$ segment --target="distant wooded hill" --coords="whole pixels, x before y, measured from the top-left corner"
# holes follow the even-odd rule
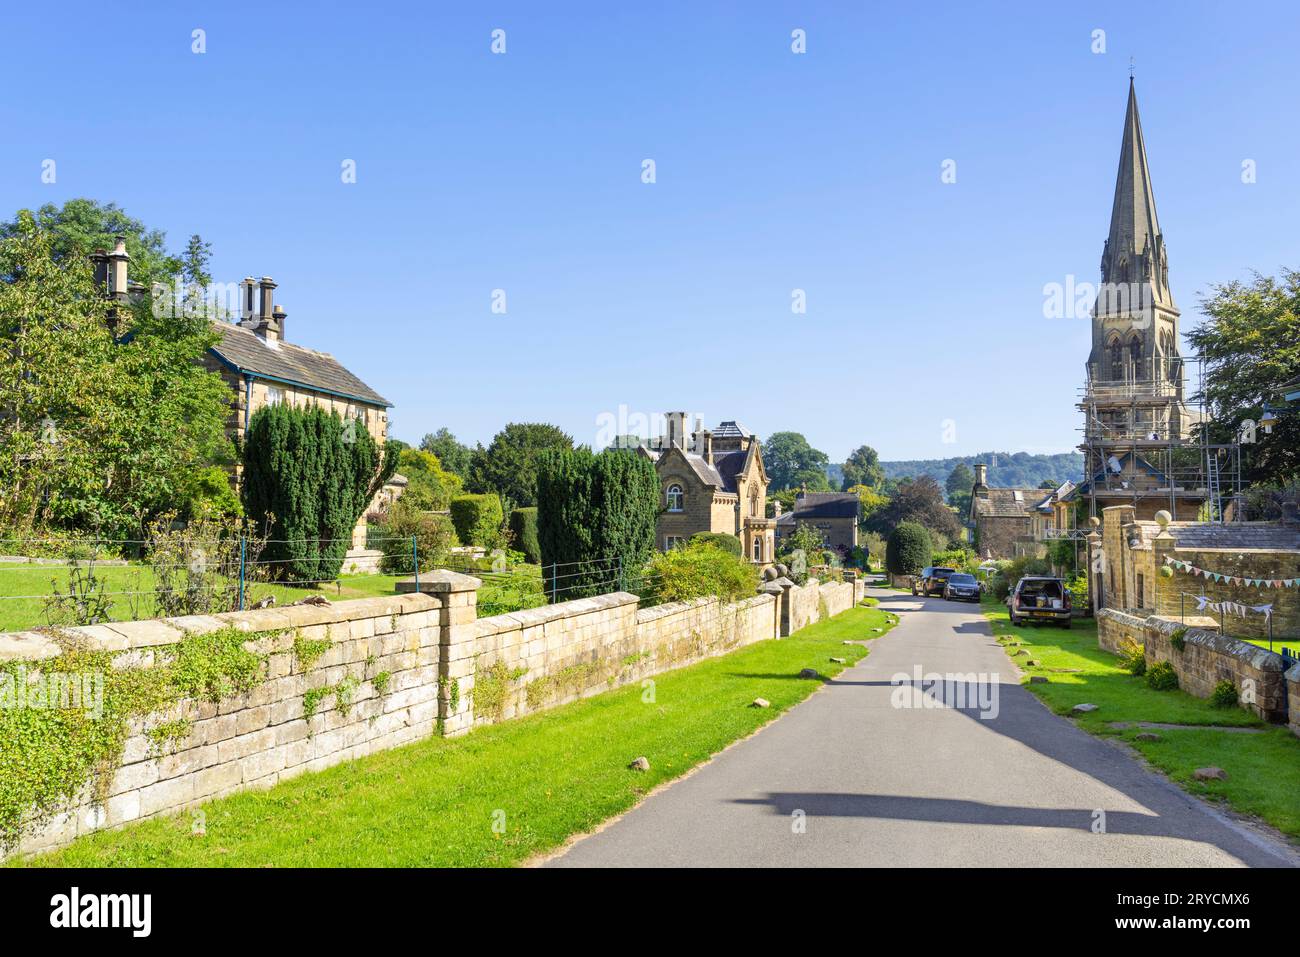
[[[930,475],[943,487],[951,471],[961,462],[971,467],[978,463],[990,464],[988,484],[997,487],[1036,487],[1048,480],[1058,483],[1068,480],[1080,481],[1083,471],[1083,455],[1077,452],[1043,455],[1026,453],[986,452],[977,455],[925,460],[881,461],[887,479]],[[842,481],[842,464],[832,464],[827,467],[828,479],[837,489]]]

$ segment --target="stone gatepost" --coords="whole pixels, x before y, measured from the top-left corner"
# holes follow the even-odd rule
[[[474,626],[477,619],[477,592],[482,583],[479,579],[447,570],[438,570],[419,575],[418,588],[414,578],[397,582],[398,592],[419,592],[437,598],[441,605],[439,616],[438,714],[443,736],[455,736],[466,732],[472,727],[474,718],[472,703],[477,632]]]
[[[791,589],[795,587],[793,581],[785,577],[780,577],[764,585],[762,591],[773,595],[776,599],[777,637],[784,637],[791,634],[792,602]]]

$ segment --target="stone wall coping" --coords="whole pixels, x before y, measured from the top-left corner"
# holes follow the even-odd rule
[[[681,601],[665,603],[644,608],[638,608],[636,616],[638,624],[655,620],[706,606],[719,604],[719,599],[712,597],[702,597]]]
[[[1234,547],[1200,546],[1189,545],[1184,547],[1175,547],[1170,551],[1190,554],[1203,553],[1228,554],[1261,554],[1290,556],[1292,558],[1300,557],[1300,550],[1274,547]],[[1251,575],[1242,577],[1265,577]]]
[[[473,625],[478,635],[483,636],[541,625],[581,615],[637,604],[639,600],[638,596],[625,592],[611,592],[603,595],[585,598],[478,619]]]
[[[1284,673],[1284,677],[1287,682],[1300,684],[1300,662]]]
[[[441,569],[419,574],[418,586],[415,577],[396,581],[396,592],[403,593],[421,592],[431,594],[442,594],[475,591],[483,584],[478,578],[447,570]]]
[[[1198,645],[1219,653],[1245,661],[1253,668],[1263,672],[1284,672],[1285,659],[1279,654],[1245,641],[1208,631],[1184,626],[1180,620],[1153,616],[1147,620],[1147,626],[1169,638],[1180,629],[1185,629],[1184,639],[1185,643]]]
[[[1148,619],[1126,612],[1109,608],[1103,608],[1098,611],[1098,617],[1113,620],[1120,624],[1130,627],[1139,628],[1144,627]]]
[[[332,603],[328,606],[299,605],[206,615],[196,615],[71,627],[62,630],[85,641],[93,649],[117,653],[178,643],[188,634],[214,631],[229,627],[251,632],[286,630],[307,625],[336,623],[410,613],[441,607],[437,599],[421,594],[356,599]],[[44,660],[56,657],[62,652],[58,643],[42,632],[27,631],[0,634],[0,661],[19,660]]]

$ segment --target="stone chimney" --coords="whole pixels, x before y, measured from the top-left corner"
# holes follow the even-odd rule
[[[100,293],[106,296],[108,291],[108,253],[101,248],[91,254],[90,258],[93,268],[94,282]]]
[[[257,283],[253,277],[247,276],[240,283],[241,290],[240,295],[240,326],[251,327],[256,325],[257,308],[256,297]]]
[[[284,340],[286,335],[285,330],[285,321],[288,313],[278,303],[274,308],[273,314],[274,324],[280,340]]]
[[[262,276],[258,284],[260,288],[260,297],[258,313],[252,330],[267,342],[277,342],[280,338],[280,330],[275,316],[274,293],[277,284],[268,276]]]
[[[108,274],[108,290],[110,297],[119,302],[125,304],[128,300],[128,267],[130,258],[125,245],[125,237],[120,235],[115,238],[115,246],[112,253],[107,254]]]
[[[686,439],[685,430],[688,417],[687,412],[670,412],[665,415],[667,428],[666,447],[675,447],[686,450]]]
[[[987,488],[987,465],[983,463],[979,463],[974,465],[974,476],[975,474],[974,485],[975,489]]]
[[[700,454],[711,467],[714,463],[713,450],[713,436],[711,430],[704,429],[698,433],[700,438]]]

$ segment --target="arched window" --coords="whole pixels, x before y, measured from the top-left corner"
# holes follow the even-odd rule
[[[1123,352],[1121,342],[1117,336],[1110,341],[1110,374],[1109,378],[1113,380],[1119,380],[1123,378]]]
[[[1143,365],[1144,351],[1144,345],[1141,338],[1135,336],[1130,339],[1129,346],[1129,352],[1131,361],[1134,369],[1135,378],[1141,378],[1141,371]]]
[[[683,508],[684,497],[682,487],[678,484],[671,484],[666,490],[665,494],[667,510],[671,512],[681,512]]]

